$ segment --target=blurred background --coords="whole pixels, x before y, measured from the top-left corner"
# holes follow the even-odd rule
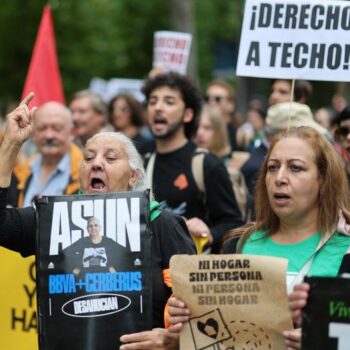
[[[245,112],[247,101],[253,96],[268,96],[270,89],[271,80],[265,79],[243,78],[236,77],[235,73],[239,44],[241,23],[243,16],[244,0],[150,0],[146,1],[136,0],[53,0],[49,1],[39,0],[3,0],[1,4],[0,19],[0,110],[3,115],[20,98],[33,47],[44,5],[48,3],[52,8],[56,37],[58,56],[66,98],[68,102],[73,92],[88,87],[92,78],[97,77],[107,80],[113,78],[126,78],[143,79],[152,68],[153,42],[153,33],[158,30],[171,30],[193,33],[193,40],[189,66],[189,73],[197,82],[203,91],[211,79],[218,77],[224,78],[234,85],[238,94],[238,110]],[[330,105],[332,96],[337,92],[349,99],[349,90],[348,83],[313,82],[314,90],[311,106],[315,108]]]

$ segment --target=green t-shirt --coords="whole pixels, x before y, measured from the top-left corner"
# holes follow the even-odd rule
[[[287,286],[291,283],[307,261],[315,252],[321,237],[320,233],[316,233],[304,241],[293,244],[280,244],[273,241],[270,236],[266,236],[265,230],[261,230],[253,232],[243,247],[242,254],[261,255],[279,257],[288,259],[287,278]],[[321,249],[315,256],[310,269],[307,274],[309,276],[322,276],[333,277],[337,276],[343,257],[350,245],[350,237],[340,233],[336,232],[332,238]]]

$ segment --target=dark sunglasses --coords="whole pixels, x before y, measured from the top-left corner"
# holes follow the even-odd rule
[[[216,103],[220,103],[221,99],[222,100],[226,98],[223,96],[210,96],[206,95],[204,98],[205,101],[207,102],[211,101],[215,101]]]

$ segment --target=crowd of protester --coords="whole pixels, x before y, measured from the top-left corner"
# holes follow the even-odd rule
[[[204,240],[204,250],[213,253],[233,253],[271,255],[289,258],[290,292],[295,284],[294,278],[319,244],[323,250],[310,269],[310,273],[319,276],[335,276],[346,270],[344,256],[350,242],[347,235],[338,225],[339,216],[350,224],[350,215],[348,183],[350,176],[350,107],[340,103],[341,96],[334,96],[334,106],[324,106],[313,112],[309,106],[313,88],[308,81],[296,81],[294,89],[290,80],[273,80],[267,109],[260,103],[250,103],[243,119],[237,111],[238,101],[233,87],[224,80],[214,80],[208,84],[204,95],[188,77],[172,72],[160,72],[145,79],[143,90],[145,105],[126,93],[117,95],[106,104],[98,94],[87,90],[80,91],[73,95],[69,108],[56,102],[49,102],[34,110],[27,107],[28,98],[8,116],[6,130],[1,132],[1,160],[4,165],[0,173],[1,216],[7,220],[1,223],[0,244],[26,255],[35,254],[34,234],[36,225],[34,214],[18,208],[30,206],[34,196],[78,193],[82,189],[84,193],[132,190],[134,184],[144,180],[143,189],[150,186],[163,214],[153,225],[158,241],[154,254],[161,255],[158,250],[166,249],[165,260],[153,268],[161,281],[162,270],[167,269],[171,255],[184,252],[192,254],[194,250],[190,237]],[[161,314],[172,286],[164,282],[159,292],[161,301],[155,300],[153,331],[122,336],[123,349],[178,349],[178,323],[187,321],[189,312],[179,300],[172,301],[174,327],[169,330],[164,329]],[[122,150],[126,164],[111,171],[110,183],[102,176],[90,183],[86,180],[93,176],[87,172],[87,152],[101,153],[106,142]],[[297,286],[297,293],[292,294],[296,324],[300,327],[300,308],[305,305],[307,287]],[[146,171],[140,162],[137,169],[129,165],[130,157],[142,159],[124,152],[130,138],[143,159]],[[291,349],[300,349],[300,332],[285,330],[286,345]],[[107,172],[104,162],[96,160],[96,164],[89,165],[93,171]],[[16,230],[17,243],[9,234],[16,219],[24,228]],[[336,257],[326,270],[316,264],[335,255]],[[30,155],[23,144],[32,132],[33,138]],[[194,170],[195,166],[202,168],[200,182]],[[223,250],[223,244],[228,232],[231,238]],[[249,229],[242,230],[238,227],[251,222]],[[277,244],[281,244],[279,249],[271,249]],[[164,232],[169,227],[167,240]],[[22,128],[23,134],[16,134]]]

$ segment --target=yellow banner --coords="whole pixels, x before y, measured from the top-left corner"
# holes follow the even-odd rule
[[[0,248],[0,266],[2,267],[0,273],[0,323],[1,325],[0,330],[1,348],[8,350],[38,350],[37,332],[36,297],[35,274],[35,258],[31,257],[24,259],[17,253],[12,252],[6,249]]]

